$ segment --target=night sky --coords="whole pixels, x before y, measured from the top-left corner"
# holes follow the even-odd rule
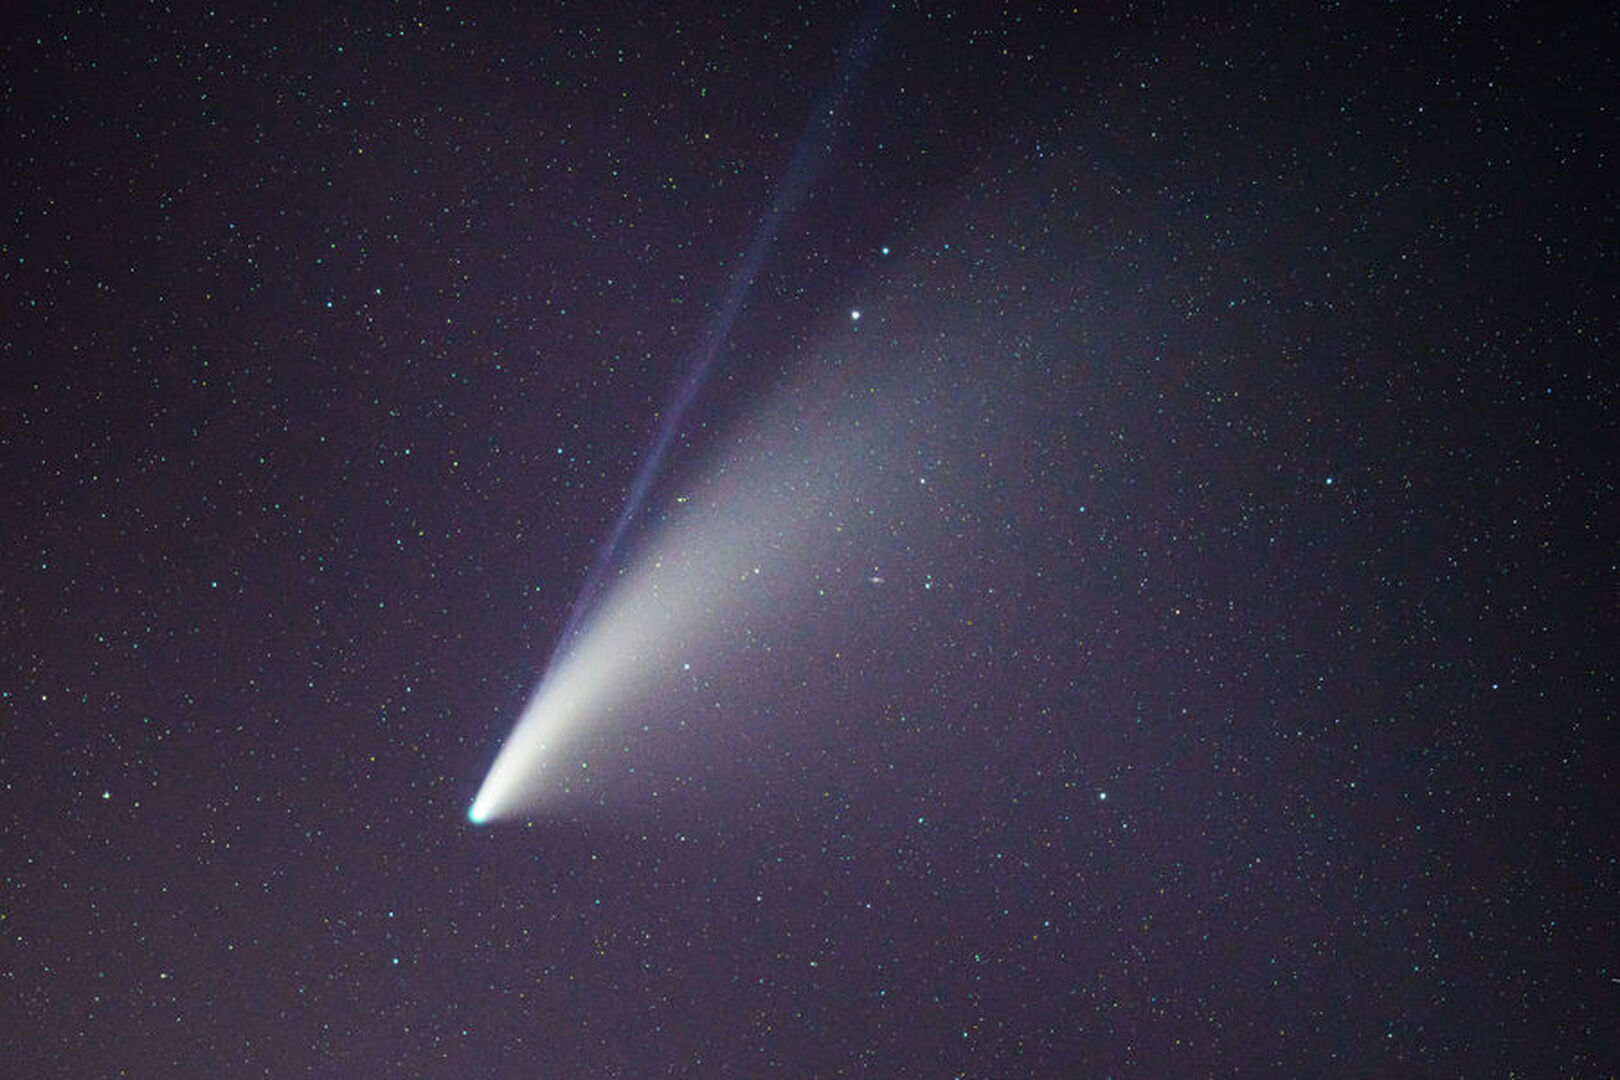
[[[0,541],[0,1077],[642,1077],[1615,1076],[1620,1066],[1620,938],[1616,342],[1620,340],[1616,17],[1524,5],[1080,5],[1080,11],[922,5],[631,5],[45,5],[10,31],[0,67]],[[543,673],[597,561],[648,617],[649,650],[608,649],[598,683],[639,689],[569,752],[580,776],[514,820],[471,825],[467,808]],[[714,358],[618,550],[607,539],[708,341]],[[809,185],[775,221],[769,209],[796,178]]]

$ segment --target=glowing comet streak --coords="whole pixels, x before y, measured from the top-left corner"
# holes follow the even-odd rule
[[[827,153],[840,103],[872,55],[887,2],[873,2],[815,111],[771,203],[691,357],[688,376],[662,418],[653,445],[633,479],[625,505],[585,581],[541,682],[490,770],[467,814],[472,823],[485,823],[532,804],[550,781],[561,750],[578,738],[583,730],[628,705],[674,662],[675,650],[692,650],[713,626],[716,605],[747,603],[726,597],[740,585],[730,558],[772,544],[766,536],[792,509],[761,509],[756,498],[748,519],[722,523],[718,535],[687,536],[688,548],[677,538],[665,558],[646,561],[615,576],[620,551],[692,404],[704,384],[784,221],[796,210]]]

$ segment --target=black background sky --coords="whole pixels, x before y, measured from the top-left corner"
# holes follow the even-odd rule
[[[470,827],[466,808],[534,682],[704,330],[863,14],[857,5],[589,5],[562,6],[59,6],[14,22],[4,45],[0,355],[0,1075],[15,1077],[1613,1075],[1616,1070],[1615,633],[1616,17],[1521,5],[896,7],[833,124],[813,190],[781,229],[646,514],[654,522],[714,445],[810,368],[840,409],[882,383],[928,398],[927,422],[895,423],[883,468],[932,484],[927,500],[859,504],[854,539],[814,568],[827,605],[787,612],[791,649],[717,675],[699,715],[673,692],[649,726],[686,733],[654,754],[661,794],[564,802],[527,824]]]

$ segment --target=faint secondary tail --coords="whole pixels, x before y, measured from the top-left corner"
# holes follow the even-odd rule
[[[688,374],[662,416],[652,445],[636,472],[623,507],[587,575],[554,650],[551,663],[568,650],[614,572],[630,528],[640,514],[667,455],[689,411],[708,378],[784,221],[797,210],[829,153],[839,111],[873,55],[889,8],[888,0],[876,0],[868,6],[861,23],[842,56],[831,82],[818,100],[789,165],[718,305],[688,357]]]

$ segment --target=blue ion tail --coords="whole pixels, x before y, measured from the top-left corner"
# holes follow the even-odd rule
[[[621,556],[628,533],[644,507],[664,461],[707,380],[784,223],[797,211],[827,156],[841,108],[850,91],[869,64],[888,7],[884,0],[876,0],[869,8],[826,91],[820,96],[790,163],[741,260],[728,283],[721,303],[713,312],[686,361],[687,375],[661,416],[653,444],[636,471],[625,502],[576,599],[554,651],[566,650],[597,601]]]
[[[817,102],[792,159],[721,299],[687,358],[687,374],[661,416],[653,443],[635,473],[624,505],[586,577],[532,701],[499,754],[467,815],[469,822],[481,825],[516,811],[515,794],[533,782],[533,774],[543,766],[544,749],[527,744],[525,734],[537,724],[536,711],[551,695],[551,683],[570,654],[585,647],[588,627],[620,565],[623,548],[691,408],[703,388],[785,221],[797,210],[826,159],[847,96],[871,61],[889,5],[888,0],[873,0],[844,54],[833,78]]]

